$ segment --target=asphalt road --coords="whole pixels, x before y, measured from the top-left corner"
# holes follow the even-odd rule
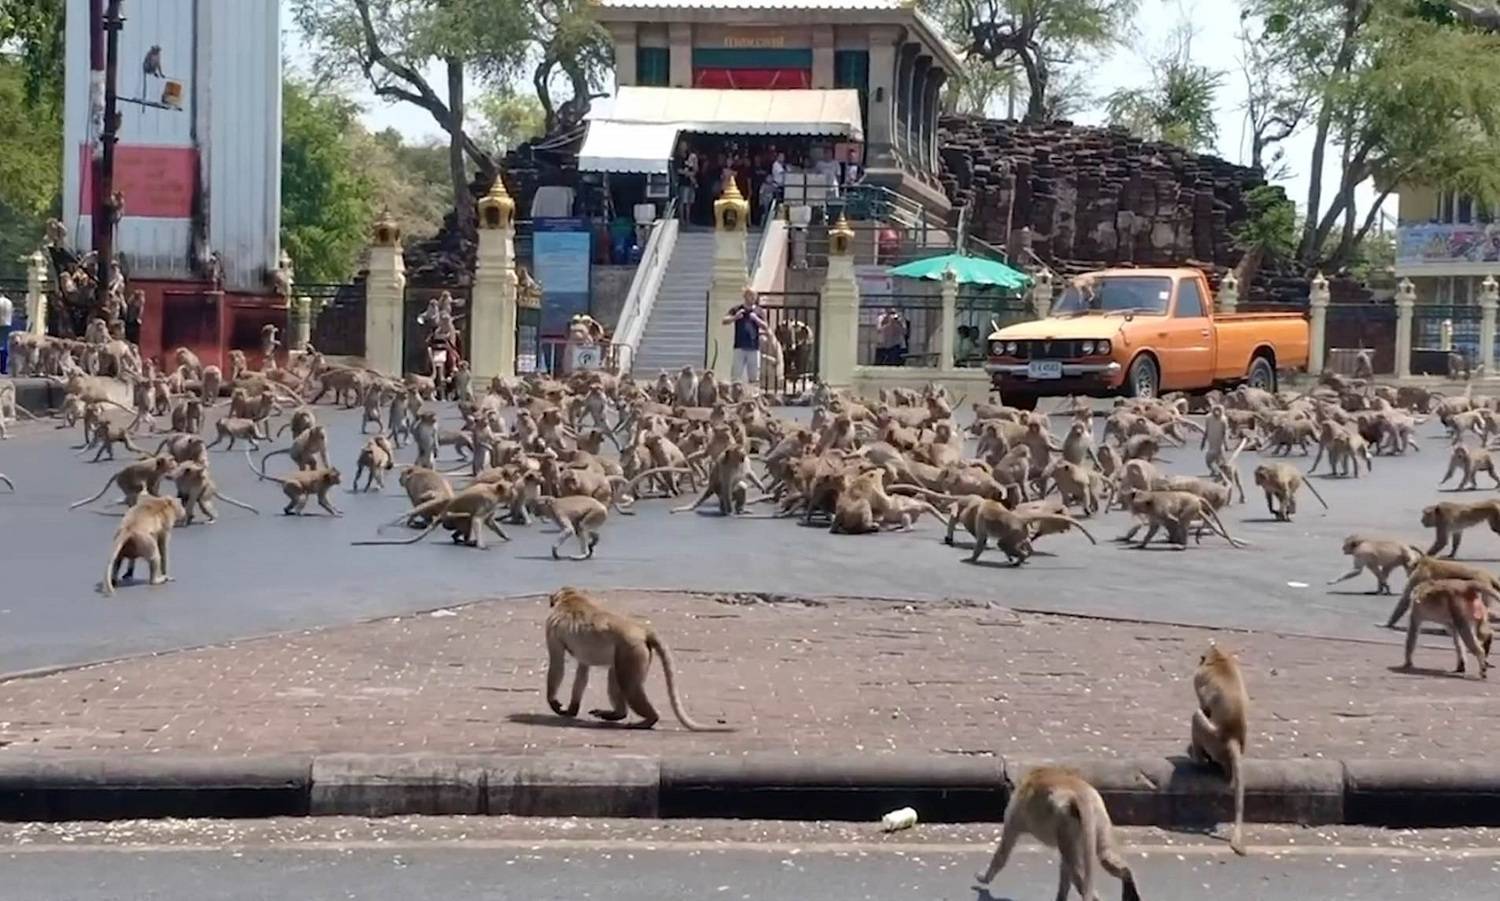
[[[0,851],[0,899],[67,901],[204,901],[394,899],[405,901],[480,899],[655,901],[666,898],[785,899],[950,899],[956,901],[1052,898],[1056,880],[1055,852],[1025,842],[988,891],[976,885],[972,874],[985,865],[992,848],[982,830],[968,829],[946,842],[883,838],[862,826],[863,836],[842,835],[828,842],[804,842],[795,834],[767,839],[723,836],[710,824],[701,838],[581,838],[552,827],[530,838],[490,837],[491,827],[472,821],[461,836],[438,820],[412,826],[401,838],[369,841],[358,821],[331,834],[221,843],[210,834],[169,844],[62,842],[55,838]],[[1274,847],[1256,847],[1250,857],[1236,860],[1222,845],[1176,841],[1149,844],[1151,837],[1126,831],[1127,857],[1144,897],[1161,901],[1265,901],[1296,898],[1466,901],[1492,898],[1500,871],[1493,848],[1461,850],[1438,842],[1398,849],[1374,843],[1331,842],[1293,830]],[[1101,874],[1100,896],[1118,897],[1119,885]]]
[[[1389,602],[1359,594],[1374,586],[1368,575],[1331,593],[1322,583],[1345,567],[1338,545],[1349,531],[1385,531],[1423,542],[1417,511],[1438,497],[1435,486],[1446,460],[1440,443],[1429,440],[1422,454],[1378,459],[1373,479],[1316,481],[1332,509],[1326,512],[1305,494],[1295,524],[1271,523],[1259,498],[1229,510],[1224,521],[1253,547],[1234,551],[1215,538],[1187,551],[1129,549],[1109,541],[1130,525],[1120,512],[1089,521],[1100,547],[1074,533],[1041,540],[1042,554],[1015,570],[995,551],[977,566],[961,562],[968,552],[941,544],[941,524],[927,520],[913,532],[841,537],[789,521],[668,514],[663,501],[643,501],[636,517],[611,516],[594,561],[557,563],[549,557],[552,527],[514,528],[514,541],[481,553],[434,538],[421,547],[354,547],[350,541],[374,537],[377,524],[399,515],[406,501],[392,477],[385,495],[338,494],[346,518],[280,516],[280,486],[254,479],[241,453],[210,452],[221,489],[262,509],[260,517],[222,505],[220,523],[177,530],[172,545],[173,584],[158,588],[127,584],[111,599],[96,592],[119,509],[105,504],[69,513],[68,503],[95,493],[118,464],[89,464],[69,449],[77,434],[24,423],[0,449],[0,469],[18,483],[15,495],[0,494],[0,557],[7,569],[0,601],[0,672],[76,663],[414,611],[477,598],[548,592],[563,584],[598,587],[986,600],[1022,608],[1238,628],[1394,640],[1395,635],[1375,626],[1388,613]],[[330,429],[334,462],[350,472],[360,443],[357,413],[317,410]],[[1476,530],[1467,539],[1465,558],[1500,560],[1500,537]],[[1202,454],[1195,447],[1169,451],[1172,471],[1199,472]],[[1257,458],[1249,453],[1240,463],[1246,483]],[[287,469],[284,455],[270,465]]]

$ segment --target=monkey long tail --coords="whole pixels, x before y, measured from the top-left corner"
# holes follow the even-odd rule
[[[690,717],[683,706],[676,683],[676,674],[670,651],[654,632],[649,632],[646,641],[648,648],[660,657],[665,678],[669,701],[674,714],[682,725],[690,731],[701,732],[729,732],[733,729],[709,727],[699,724]]]
[[[16,404],[11,407],[18,416],[18,417],[23,416],[28,420],[37,421],[39,418],[24,407],[18,404]]]
[[[0,482],[3,482],[11,492],[15,492],[15,486],[11,479],[3,473],[0,473]],[[108,485],[107,484],[106,489],[107,491]]]
[[[259,515],[258,509],[250,505],[229,496],[217,490],[214,493],[214,497],[232,505],[248,511],[254,514]]]
[[[100,587],[102,593],[108,596],[114,594],[114,574],[116,562],[124,548],[127,538],[126,531],[122,528],[117,531],[112,544],[111,549],[106,561],[106,567]]]
[[[1072,517],[1060,514],[1034,514],[1026,517],[1029,522],[1048,522],[1067,525],[1080,531],[1089,539],[1091,543],[1097,545],[1097,541],[1091,533],[1086,529],[1082,523]]]
[[[367,540],[350,542],[352,546],[410,545],[420,542],[443,524],[443,515],[439,514],[432,517],[430,524],[421,532],[413,538],[401,540]]]
[[[263,469],[257,470],[252,456],[250,451],[246,449],[245,456],[247,467],[254,473],[263,479],[269,479],[280,484],[285,484],[285,480],[276,476],[266,473]]]
[[[1310,480],[1304,480],[1304,483],[1309,490],[1313,495],[1318,500],[1325,510],[1329,508],[1328,504],[1317,490]]]
[[[102,489],[95,495],[89,498],[78,501],[70,505],[68,509],[71,510],[91,503],[96,501],[104,495],[116,481],[116,475],[110,475]]]
[[[261,458],[260,466],[258,472],[260,478],[264,479],[269,477],[266,471],[266,463],[271,457],[282,454],[291,454],[291,448],[284,448],[269,452]]]
[[[1204,512],[1204,518],[1211,521],[1214,531],[1232,545],[1232,547],[1241,548],[1248,546],[1245,542],[1236,539],[1230,536],[1222,522],[1215,511],[1210,506],[1205,503],[1203,508]]]
[[[1232,740],[1226,743],[1230,766],[1230,771],[1235,810],[1235,819],[1230,844],[1232,851],[1241,856],[1245,856],[1247,852],[1243,844],[1242,831],[1244,808],[1243,758],[1238,740]]]

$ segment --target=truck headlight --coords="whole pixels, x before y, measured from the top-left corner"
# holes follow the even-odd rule
[[[1093,354],[1094,350],[1094,345],[1092,341],[1082,341],[1080,344],[1080,354],[1084,356],[1089,356]]]
[[[1108,355],[1111,351],[1111,346],[1109,340],[1101,340],[1095,343],[1095,352],[1100,355]]]
[[[1004,351],[1004,342],[1000,341],[991,341],[989,345],[989,353],[996,356],[1003,355]]]
[[[1018,352],[1018,347],[1017,342],[1013,341],[1005,342],[1005,354],[1008,356],[1016,356]]]

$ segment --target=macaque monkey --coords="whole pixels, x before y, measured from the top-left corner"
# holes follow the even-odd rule
[[[97,462],[106,455],[111,461],[115,460],[114,445],[118,443],[137,455],[148,453],[146,451],[134,445],[129,436],[129,428],[116,426],[101,418],[95,424],[93,434],[93,443],[99,444],[99,448],[91,462]]]
[[[608,516],[608,507],[591,497],[539,495],[533,501],[540,512],[552,519],[562,532],[550,551],[554,559],[559,559],[558,550],[568,539],[576,537],[584,553],[569,558],[573,560],[591,559],[600,537],[600,531]]]
[[[193,379],[201,379],[204,368],[198,356],[186,346],[180,346],[174,352],[175,360],[178,366],[185,369],[188,376]]]
[[[440,526],[450,530],[454,541],[482,550],[486,548],[483,531],[487,528],[507,543],[511,539],[500,527],[496,519],[497,514],[510,503],[512,487],[507,481],[477,482],[449,497],[433,499],[409,511],[387,525],[393,525],[415,518],[430,520],[425,529],[412,538],[398,541],[358,541],[354,545],[414,544],[422,540]]]
[[[1368,382],[1374,378],[1373,363],[1373,355],[1371,349],[1362,348],[1357,351],[1354,363],[1353,377]]]
[[[216,422],[217,437],[206,448],[211,449],[227,439],[228,443],[226,450],[233,451],[237,439],[245,439],[249,444],[251,450],[259,450],[257,438],[270,441],[269,428],[265,421],[238,417],[223,417]]]
[[[1470,448],[1460,443],[1454,445],[1447,470],[1439,484],[1445,484],[1456,471],[1462,471],[1463,475],[1457,487],[1458,490],[1473,489],[1477,490],[1477,475],[1481,472],[1486,473],[1495,483],[1495,488],[1500,488],[1500,474],[1497,474],[1495,465],[1488,451],[1480,448]]]
[[[1455,556],[1460,545],[1463,532],[1467,529],[1482,524],[1488,524],[1492,531],[1500,535],[1500,501],[1488,500],[1469,503],[1443,502],[1423,508],[1421,523],[1425,528],[1435,528],[1436,538],[1425,554],[1435,555],[1443,545],[1452,542],[1447,556],[1451,558]]]
[[[200,382],[200,392],[203,403],[210,407],[215,406],[221,393],[224,382],[222,372],[218,366],[210,365],[202,368]]]
[[[160,481],[172,471],[175,462],[171,456],[152,456],[126,465],[108,479],[101,490],[94,496],[75,502],[69,506],[70,510],[92,503],[100,498],[114,485],[118,485],[124,496],[122,503],[132,507],[142,494],[155,495],[159,493]]]
[[[367,440],[357,459],[357,466],[352,485],[352,490],[359,491],[359,481],[361,474],[366,474],[366,482],[363,490],[367,492],[371,490],[372,485],[378,485],[380,490],[384,490],[384,473],[394,467],[394,451],[388,438],[383,435],[377,435]]]
[[[454,493],[450,484],[444,475],[430,468],[411,466],[403,469],[398,479],[400,486],[405,490],[412,505],[416,507],[439,497],[451,497]],[[417,525],[411,519],[408,513],[408,524]]]
[[[178,497],[186,514],[181,525],[191,525],[196,511],[201,511],[208,523],[214,523],[218,517],[211,503],[216,498],[257,515],[259,511],[254,507],[220,492],[204,463],[190,461],[181,463],[168,475],[176,484]]]
[[[1306,480],[1302,472],[1292,465],[1284,463],[1270,463],[1257,466],[1254,472],[1254,482],[1264,491],[1268,510],[1277,521],[1289,522],[1296,511],[1296,494],[1304,484],[1325,509],[1329,507],[1311,482]],[[1279,503],[1280,509],[1273,503],[1273,499]]]
[[[1215,533],[1237,548],[1247,546],[1230,536],[1217,515],[1212,502],[1197,494],[1187,491],[1125,489],[1120,493],[1125,506],[1139,521],[1119,539],[1129,542],[1140,527],[1145,526],[1148,530],[1137,547],[1145,548],[1158,530],[1166,529],[1168,541],[1182,549],[1186,548],[1189,529],[1196,524],[1205,524]]]
[[[1198,704],[1192,715],[1189,755],[1197,763],[1217,765],[1230,779],[1234,799],[1235,819],[1230,844],[1232,851],[1242,856],[1247,853],[1242,841],[1244,801],[1243,760],[1247,744],[1249,699],[1236,658],[1211,643],[1200,659],[1193,682]]]
[[[415,463],[416,466],[429,469],[434,468],[438,442],[436,422],[437,412],[430,410],[424,410],[418,413],[410,433],[418,451]]]
[[[712,497],[717,497],[720,515],[743,514],[748,491],[747,484],[752,484],[764,494],[766,489],[751,470],[748,458],[743,448],[737,445],[731,445],[723,450],[713,461],[709,469],[705,490],[694,503],[673,509],[673,513],[690,512],[703,505]]]
[[[280,427],[275,434],[278,439],[284,431],[290,430],[294,441],[304,433],[317,424],[316,416],[313,410],[306,408],[299,408],[293,412],[289,420]]]
[[[341,483],[341,472],[334,467],[297,471],[284,478],[257,471],[247,451],[245,460],[252,471],[281,485],[288,501],[283,511],[284,515],[302,515],[310,497],[316,495],[319,505],[334,517],[344,516],[329,500],[328,495],[332,488]]]
[[[681,724],[690,731],[730,731],[703,726],[687,715],[677,685],[677,675],[671,652],[652,627],[641,621],[608,610],[576,588],[564,587],[549,596],[549,612],[544,629],[548,656],[547,681],[547,702],[555,714],[570,718],[578,715],[587,685],[590,666],[609,668],[608,689],[610,708],[590,710],[590,715],[607,722],[623,722],[631,710],[642,718],[635,728],[652,728],[660,719],[644,688],[653,654],[661,659],[671,709]],[[563,707],[558,698],[569,655],[575,660],[575,673],[568,707]]]
[[[113,595],[121,564],[126,564],[125,577],[133,578],[136,559],[146,559],[151,571],[149,585],[159,585],[171,580],[168,565],[168,547],[172,529],[184,515],[182,504],[176,497],[141,496],[125,514],[112,542],[101,587],[102,594]]]
[[[1084,901],[1093,901],[1099,896],[1095,893],[1096,863],[1122,882],[1122,901],[1141,901],[1133,874],[1120,855],[1112,823],[1102,797],[1078,772],[1064,767],[1044,766],[1031,769],[1018,785],[1006,808],[1002,837],[987,870],[975,877],[979,883],[987,886],[1005,866],[1018,840],[1027,833],[1060,853],[1059,883],[1056,898],[1065,901],[1073,887]]]
[[[277,327],[271,323],[265,323],[261,330],[261,343],[260,348],[262,356],[262,369],[267,372],[277,369],[276,353],[281,344],[277,337]]]
[[[1065,514],[1042,513],[1038,514],[1025,514],[1011,511],[998,501],[984,499],[973,509],[974,524],[972,530],[975,541],[968,563],[976,563],[991,539],[1013,565],[1021,565],[1033,554],[1031,542],[1033,527],[1040,524],[1076,528],[1088,538],[1093,545],[1098,543],[1080,522]]]
[[[675,386],[675,400],[677,404],[687,407],[696,406],[698,398],[698,380],[692,366],[684,366],[679,372]]]
[[[183,433],[197,433],[202,430],[203,418],[203,404],[197,397],[188,397],[171,409],[171,426],[173,431]]]
[[[1341,551],[1352,558],[1350,571],[1328,581],[1329,586],[1354,578],[1367,569],[1377,578],[1376,594],[1392,594],[1388,578],[1397,567],[1403,569],[1409,579],[1414,568],[1421,562],[1423,555],[1419,549],[1400,541],[1364,537],[1357,535],[1346,536]]]
[[[327,436],[325,426],[315,425],[303,432],[294,439],[290,447],[272,451],[262,457],[259,471],[264,475],[267,461],[272,457],[282,454],[288,454],[298,469],[307,470],[319,468],[329,468],[327,449]]]
[[[1456,657],[1455,674],[1466,673],[1466,665],[1463,652],[1465,647],[1476,657],[1481,679],[1487,679],[1488,662],[1493,636],[1486,601],[1500,601],[1500,595],[1490,585],[1477,581],[1457,579],[1437,579],[1424,582],[1413,591],[1402,670],[1410,670],[1413,666],[1413,655],[1422,623],[1428,622],[1445,627],[1452,635]]]
[[[1401,616],[1405,614],[1410,604],[1411,596],[1417,586],[1427,581],[1435,579],[1460,579],[1477,582],[1488,586],[1496,592],[1500,592],[1500,578],[1482,567],[1466,563],[1423,555],[1409,574],[1402,593],[1386,624],[1386,628],[1395,628]]]
[[[388,394],[377,386],[371,386],[364,394],[362,401],[363,406],[360,433],[366,434],[368,425],[372,423],[376,426],[377,432],[382,430],[384,426],[382,418],[382,403],[388,399]]]

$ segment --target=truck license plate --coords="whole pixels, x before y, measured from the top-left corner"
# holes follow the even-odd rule
[[[1063,375],[1062,363],[1058,361],[1041,360],[1039,361],[1030,361],[1028,365],[1028,376],[1032,379],[1060,379]]]

